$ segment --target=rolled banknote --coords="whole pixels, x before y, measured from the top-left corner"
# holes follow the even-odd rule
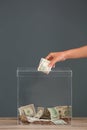
[[[48,66],[50,62],[50,61],[44,58],[41,58],[39,65],[37,70],[43,72],[47,74],[49,74],[50,70],[51,72],[51,67]]]

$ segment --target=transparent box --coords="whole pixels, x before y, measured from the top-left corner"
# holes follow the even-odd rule
[[[72,71],[69,69],[64,69],[58,68],[53,70],[48,74],[46,74],[42,72],[38,72],[37,69],[38,68],[30,68],[24,67],[26,68],[18,68],[17,71],[17,102],[18,120],[18,124],[22,124],[27,125],[34,124],[61,125],[71,125],[72,113]]]

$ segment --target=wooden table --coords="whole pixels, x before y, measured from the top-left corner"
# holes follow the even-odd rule
[[[87,130],[87,118],[73,118],[71,124],[72,125],[18,125],[17,123],[17,119],[15,118],[0,118],[0,130],[16,130],[14,129],[19,130]]]

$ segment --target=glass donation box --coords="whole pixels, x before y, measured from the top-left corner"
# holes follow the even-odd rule
[[[23,68],[19,67],[21,68],[17,68],[17,106],[18,120],[18,124],[30,125],[31,124],[36,124],[59,125],[69,125],[71,124],[72,114],[72,71],[69,69],[62,69],[58,68],[53,70],[48,74],[46,74],[42,72],[38,72],[36,68],[26,68],[28,67]]]

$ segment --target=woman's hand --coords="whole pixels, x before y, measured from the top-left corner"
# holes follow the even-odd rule
[[[55,67],[56,62],[64,61],[65,60],[64,53],[65,52],[50,52],[52,53],[48,54],[49,55],[45,58],[50,61],[49,67],[50,66],[51,67]]]

